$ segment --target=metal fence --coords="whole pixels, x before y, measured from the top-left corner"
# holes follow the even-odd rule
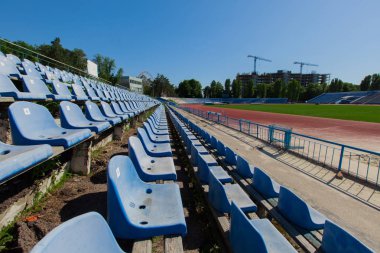
[[[248,120],[232,118],[215,112],[208,111],[204,111],[186,107],[178,107],[188,112],[219,124],[232,128],[275,146],[296,154],[309,160],[342,173],[367,182],[379,187],[380,167],[380,153],[334,142],[293,132],[289,129],[273,125],[263,125]]]

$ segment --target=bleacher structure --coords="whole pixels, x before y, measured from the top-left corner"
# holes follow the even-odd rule
[[[354,92],[338,92],[324,93],[305,102],[312,104],[380,104],[380,91],[358,91]]]

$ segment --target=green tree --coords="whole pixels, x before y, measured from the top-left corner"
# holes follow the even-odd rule
[[[369,89],[372,90],[380,90],[380,74],[373,74],[371,80],[371,84]]]
[[[299,98],[301,91],[301,86],[299,81],[297,80],[292,80],[288,83],[288,87],[287,91],[288,97],[291,101],[296,102],[300,99]]]
[[[225,93],[227,97],[231,97],[232,94],[231,89],[231,81],[230,79],[226,79],[224,85],[224,93]]]
[[[206,86],[203,90],[204,98],[210,98],[211,96],[211,90],[210,86]]]
[[[361,91],[365,91],[369,90],[369,89],[371,85],[372,76],[371,75],[367,75],[361,82],[360,85],[360,89]]]
[[[317,83],[316,84],[310,83],[312,84],[308,84],[306,88],[302,94],[300,94],[300,96],[301,100],[306,101],[311,99],[323,93],[323,86]]]
[[[240,80],[234,79],[232,83],[232,94],[234,98],[240,98],[241,96],[241,91],[242,87],[241,82]]]
[[[157,74],[156,78],[152,81],[152,92],[151,96],[159,97],[166,96],[170,96],[168,97],[174,96],[176,95],[175,90],[176,90],[174,86],[172,85],[167,77],[161,74]]]
[[[263,83],[259,83],[259,85],[258,83],[256,87],[257,93],[257,97],[262,98],[266,98],[267,96],[267,85]]]
[[[332,80],[329,86],[328,91],[331,92],[341,92],[343,89],[343,81],[337,78],[336,78]]]
[[[254,94],[254,84],[253,80],[249,80],[245,87],[244,86],[243,93],[243,97],[246,98],[252,98]]]
[[[189,79],[191,80],[185,80],[181,82],[178,86],[177,92],[179,97],[192,98],[201,98],[202,96],[202,86],[200,82],[194,79]]]
[[[111,82],[115,84],[119,82],[121,77],[122,77],[123,71],[121,68],[116,71],[116,74],[115,71],[116,67],[115,60],[108,57],[105,57],[99,54],[96,54],[94,60],[93,60],[98,66],[98,73],[99,77]]]
[[[282,89],[284,81],[280,79],[277,79],[273,84],[273,96],[270,97],[278,98],[281,97]]]

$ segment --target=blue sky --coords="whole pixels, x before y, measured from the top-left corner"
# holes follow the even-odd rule
[[[283,69],[298,71],[299,67],[292,63],[297,60],[319,64],[319,67],[305,67],[305,72],[315,71],[329,73],[348,82],[360,83],[365,74],[380,73],[380,0],[374,0],[228,0],[105,0],[26,1],[2,0],[1,25],[0,36],[12,40],[24,40],[32,44],[48,43],[56,37],[60,37],[65,48],[82,48],[90,59],[97,53],[114,58],[118,66],[123,67],[125,74],[136,75],[143,71],[147,71],[154,75],[161,73],[167,76],[175,84],[184,79],[194,78],[200,80],[203,85],[208,85],[213,79],[223,81],[227,78],[233,78],[237,73],[253,71],[253,62],[246,55],[251,54],[271,59],[273,63],[259,62],[258,72],[269,72]]]

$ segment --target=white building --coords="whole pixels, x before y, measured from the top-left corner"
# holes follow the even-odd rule
[[[143,92],[143,80],[139,78],[130,76],[123,76],[120,81],[120,85],[121,85],[129,89],[130,91],[142,94]]]

